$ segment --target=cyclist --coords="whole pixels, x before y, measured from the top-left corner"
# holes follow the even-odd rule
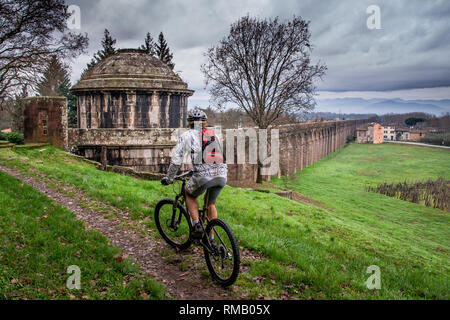
[[[199,206],[197,198],[208,189],[208,218],[211,220],[217,218],[217,210],[215,204],[219,194],[227,181],[227,166],[224,162],[219,139],[214,134],[211,139],[216,148],[215,151],[204,150],[205,146],[204,133],[206,129],[207,117],[202,110],[195,108],[189,112],[187,119],[189,130],[181,135],[175,148],[172,153],[172,159],[166,176],[160,182],[165,185],[171,184],[181,165],[184,157],[186,153],[190,154],[193,165],[193,174],[186,186],[186,205],[193,222],[193,238],[200,239],[203,234],[203,228],[199,221]],[[217,247],[217,243],[214,240],[213,230],[209,236],[212,247]],[[211,155],[213,152],[213,161],[205,161],[205,156]],[[214,156],[217,151],[218,156]]]

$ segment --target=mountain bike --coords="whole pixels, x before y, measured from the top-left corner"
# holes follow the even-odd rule
[[[240,264],[240,254],[236,239],[232,231],[226,222],[220,219],[208,220],[208,190],[205,194],[203,208],[199,210],[199,220],[203,228],[203,234],[200,240],[192,238],[193,224],[190,215],[186,210],[185,195],[185,188],[186,182],[192,174],[192,170],[174,178],[174,182],[181,182],[181,187],[179,192],[176,191],[174,186],[175,199],[163,199],[156,204],[154,217],[156,225],[159,232],[165,241],[171,246],[177,250],[184,250],[190,247],[192,243],[203,247],[204,255],[208,269],[213,279],[224,287],[232,285],[238,277]],[[218,247],[212,248],[209,235],[213,233]]]

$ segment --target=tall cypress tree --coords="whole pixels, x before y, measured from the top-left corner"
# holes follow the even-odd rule
[[[140,49],[146,51],[149,55],[153,56],[156,54],[155,47],[155,42],[154,44],[153,39],[151,36],[150,32],[147,32],[145,39],[144,45],[141,45]]]
[[[97,63],[103,59],[107,57],[116,53],[116,50],[114,46],[116,42],[116,40],[111,37],[110,33],[106,28],[104,31],[104,37],[102,41],[102,45],[103,49],[98,51],[96,55],[97,61]]]
[[[61,85],[66,86],[70,88],[70,77],[69,68],[63,63],[59,59],[55,54],[50,59],[45,69],[37,86],[37,92],[42,96],[60,96],[62,95],[59,89]]]
[[[115,47],[116,39],[113,39],[108,29],[104,29],[104,36],[102,42],[101,40],[102,48],[102,49],[97,51],[91,61],[87,64],[87,68],[83,70],[81,77],[85,74],[85,72],[97,64],[102,60],[107,57],[116,53],[117,51]]]
[[[77,123],[77,113],[76,96],[72,95],[70,91],[70,86],[71,88],[70,81],[69,83],[63,82],[65,83],[61,83],[59,87],[59,91],[61,95],[66,97],[67,98],[68,106],[68,126],[71,127],[76,127]]]
[[[70,93],[70,89],[71,85],[69,67],[60,61],[56,56],[52,56],[37,87],[38,93],[43,96],[63,96],[67,98],[68,104],[68,123],[71,127],[77,125],[77,116],[76,97]]]
[[[156,45],[156,54],[159,59],[163,62],[167,64],[171,69],[173,69],[175,64],[172,62],[173,54],[171,53],[167,43],[164,37],[162,31],[159,35],[158,39],[158,43]]]

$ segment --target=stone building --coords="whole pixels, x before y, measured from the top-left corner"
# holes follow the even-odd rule
[[[186,126],[188,99],[194,91],[189,89],[187,84],[165,64],[158,59],[139,49],[120,49],[117,53],[104,59],[85,73],[78,83],[73,86],[71,90],[77,97],[78,129],[69,129],[69,149],[75,146],[78,153],[88,158],[99,161],[103,158],[110,164],[133,167],[143,171],[150,171],[157,172],[165,170],[170,159],[170,151],[174,142],[178,136],[177,129]]]
[[[427,131],[423,129],[414,129],[410,131],[410,141],[417,141],[417,142],[421,141],[421,139],[427,135]]]
[[[177,128],[186,126],[187,106],[187,97],[193,95],[193,90],[189,90],[186,83],[165,64],[156,58],[139,49],[119,49],[117,53],[101,61],[85,73],[80,81],[71,88],[72,93],[77,96],[78,118],[78,128],[82,129],[111,128],[135,129],[140,128]]]
[[[361,126],[356,129],[357,134],[356,137],[356,142],[360,144],[361,143],[369,143],[378,144],[383,143],[384,131],[384,127],[377,123],[371,123],[365,126]]]

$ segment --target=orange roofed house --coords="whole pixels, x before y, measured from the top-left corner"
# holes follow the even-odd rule
[[[379,144],[383,142],[384,132],[384,127],[377,123],[371,123],[364,127],[359,127],[357,128],[357,132],[356,143],[368,143]]]

